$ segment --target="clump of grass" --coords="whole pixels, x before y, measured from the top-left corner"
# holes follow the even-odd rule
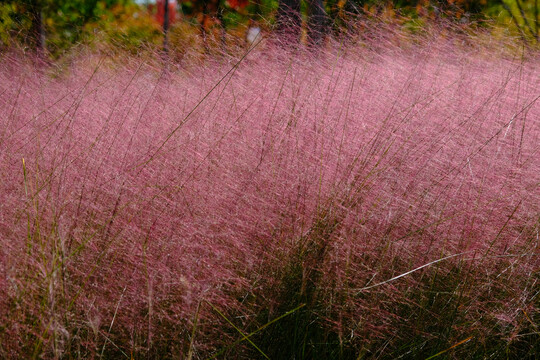
[[[212,356],[234,358],[424,358],[532,357],[538,350],[538,236],[540,229],[539,90],[538,57],[511,57],[477,46],[478,53],[468,52],[449,38],[423,38],[401,44],[402,34],[393,33],[382,46],[370,48],[371,40],[307,51],[259,46],[239,61],[227,63],[231,58],[164,72],[154,64],[135,59],[122,65],[101,56],[74,60],[65,74],[36,68],[16,56],[4,55],[0,68],[0,201],[0,324],[1,357],[207,358]]]

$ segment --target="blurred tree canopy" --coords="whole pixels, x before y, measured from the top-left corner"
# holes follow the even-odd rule
[[[49,53],[58,54],[71,46],[104,33],[106,42],[118,43],[135,51],[145,44],[159,44],[160,28],[146,8],[130,0],[0,0],[0,49],[15,44],[21,44],[26,47],[46,48]],[[469,23],[489,18],[496,19],[504,26],[510,27],[527,42],[538,43],[539,33],[539,0],[325,0],[322,4],[321,14],[326,12],[328,20],[335,32],[341,32],[357,16],[384,16],[414,19],[431,19],[444,18]],[[279,14],[279,8],[290,0],[251,0],[242,2],[245,6],[239,6],[239,0],[217,0],[220,5],[218,22],[230,30],[235,27],[246,28],[254,20],[267,27],[273,27]],[[210,0],[183,0],[178,2],[181,17],[193,24],[201,22],[198,12],[201,8],[200,4],[205,4]],[[296,16],[293,22],[302,21],[306,27],[306,19],[310,14],[310,5],[315,0],[294,0],[301,4],[299,9],[301,17]],[[188,31],[185,25],[182,31]]]
[[[15,39],[27,45],[39,46],[38,32],[42,36],[46,36],[48,45],[60,49],[80,41],[86,25],[104,18],[110,18],[115,16],[114,9],[134,5],[132,0],[20,0],[16,1],[0,0],[0,29],[1,35],[0,40],[4,45]]]

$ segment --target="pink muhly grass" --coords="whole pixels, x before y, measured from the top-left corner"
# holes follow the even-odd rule
[[[228,321],[248,335],[301,304],[306,306],[291,315],[321,329],[322,335],[305,327],[305,333],[328,342],[336,340],[342,350],[393,358],[410,335],[422,338],[429,346],[415,354],[432,355],[472,336],[462,347],[473,352],[502,338],[508,344],[521,341],[522,330],[538,319],[538,243],[540,204],[540,65],[537,58],[513,59],[484,50],[474,55],[443,40],[402,48],[390,44],[371,51],[358,46],[312,55],[254,51],[229,72],[231,64],[212,63],[201,68],[163,74],[145,63],[118,66],[104,59],[79,61],[57,77],[34,69],[17,58],[5,56],[0,67],[0,233],[2,241],[0,289],[2,357],[35,356],[54,358],[73,353],[75,357],[211,356],[243,337]],[[252,337],[263,353],[279,357],[279,351],[299,351],[299,344],[276,338],[290,323],[284,318]],[[230,358],[262,355],[246,340],[226,351]]]

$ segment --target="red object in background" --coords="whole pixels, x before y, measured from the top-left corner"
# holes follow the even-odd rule
[[[249,1],[250,0],[228,0],[229,5],[233,8],[236,9],[240,8],[244,8],[248,5]]]
[[[157,8],[156,17],[157,21],[163,26],[164,22],[165,6],[165,0],[157,0],[156,3]],[[169,20],[169,25],[175,22],[176,17],[177,1],[175,0],[169,0],[168,6],[169,8],[168,14]]]

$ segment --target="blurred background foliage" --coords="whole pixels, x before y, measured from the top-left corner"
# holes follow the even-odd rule
[[[58,57],[76,45],[85,44],[96,46],[112,46],[135,53],[145,49],[155,50],[160,48],[162,41],[162,26],[156,19],[156,6],[149,0],[30,0],[15,1],[0,0],[0,50],[18,47],[26,51],[42,47],[48,56]],[[357,18],[367,19],[371,18],[395,23],[413,31],[418,31],[424,24],[442,19],[475,27],[482,27],[487,24],[494,25],[501,32],[516,36],[529,45],[539,43],[539,0],[389,0],[385,1],[365,0],[325,0],[325,6],[332,31],[337,34],[349,31]],[[244,40],[249,27],[257,27],[265,31],[272,31],[279,0],[184,0],[176,5],[176,21],[171,25],[170,45],[173,50],[182,53],[189,47],[208,48],[208,42],[220,43],[215,38],[220,36],[240,43]],[[309,15],[307,3],[303,0],[301,10],[305,20]]]

